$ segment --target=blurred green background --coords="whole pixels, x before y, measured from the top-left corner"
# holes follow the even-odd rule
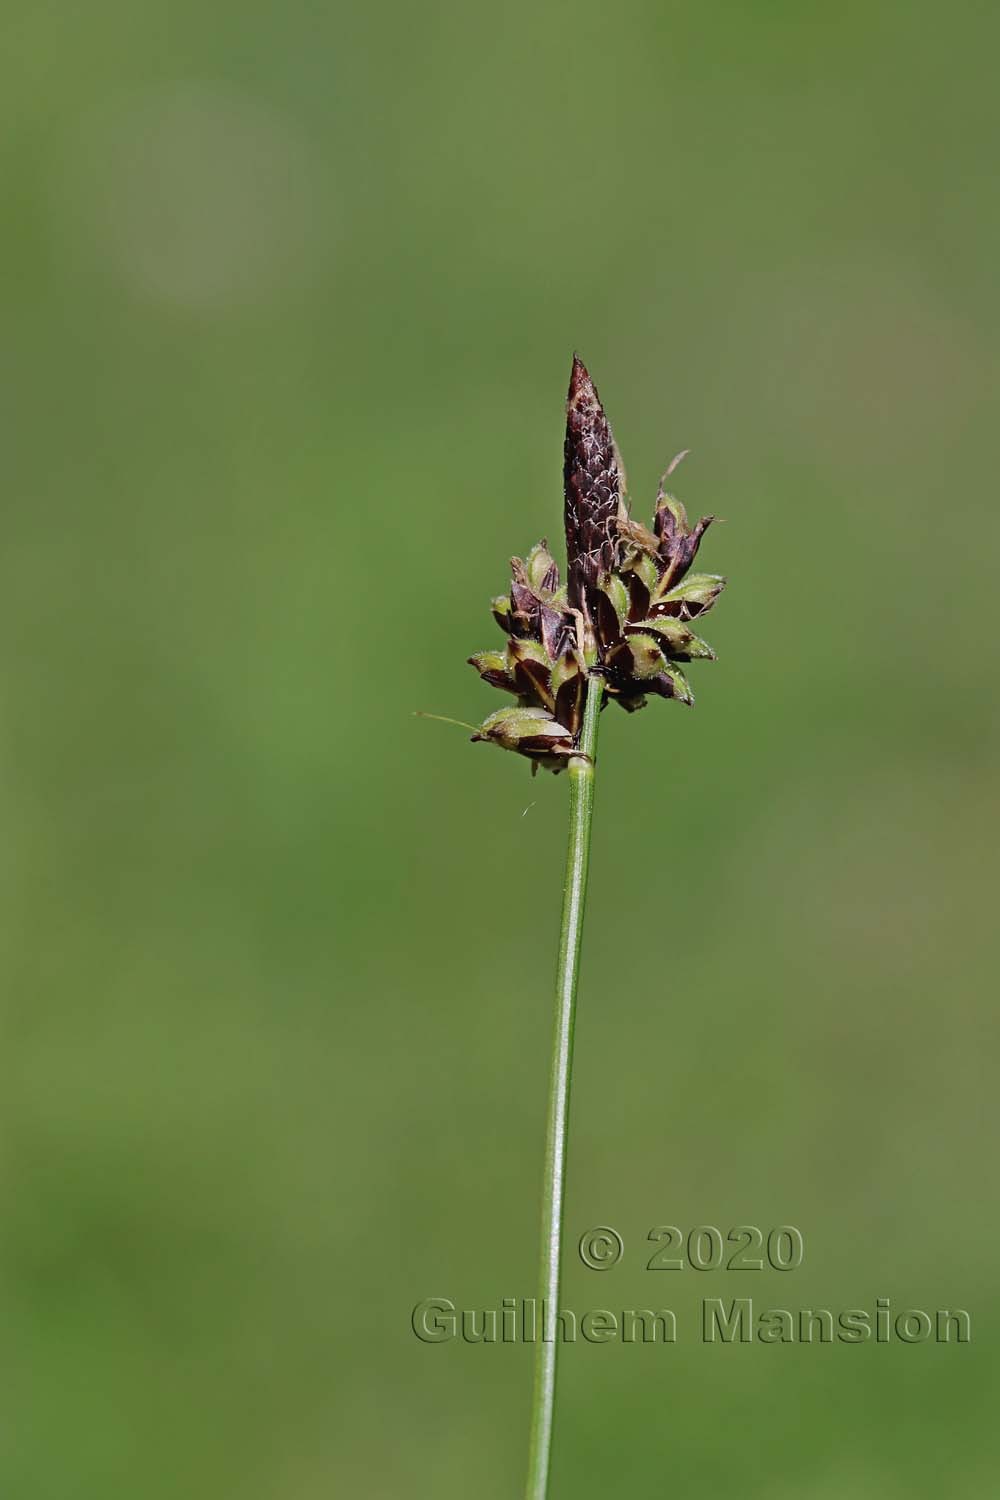
[[[691,509],[721,514],[701,558],[732,581],[707,630],[721,660],[694,670],[699,706],[606,715],[577,1049],[567,1233],[609,1223],[625,1236],[623,1264],[599,1276],[568,1255],[568,1307],[674,1306],[686,1331],[701,1297],[751,1295],[762,1305],[968,1307],[971,1345],[706,1348],[687,1330],[674,1348],[576,1345],[564,1355],[552,1493],[559,1496],[982,1497],[996,1481],[996,1030],[994,1026],[998,268],[998,9],[976,4],[526,4],[29,4],[13,0],[3,14],[2,695],[5,1394],[0,1476],[10,1500],[512,1496],[523,1484],[531,1350],[417,1343],[409,1310],[431,1294],[477,1309],[534,1291],[542,1133],[567,786],[411,711],[479,718],[500,704],[463,660],[499,638],[487,611],[513,553],[561,532],[562,403],[574,347],[591,365],[625,456],[636,512],[648,511],[664,461],[691,446],[676,487]],[[794,1274],[646,1273],[650,1226],[799,1225],[806,1263]]]

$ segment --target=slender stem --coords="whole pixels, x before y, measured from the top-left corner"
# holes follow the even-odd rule
[[[555,1027],[545,1151],[540,1289],[541,1309],[541,1336],[536,1345],[535,1374],[526,1500],[547,1500],[557,1368],[556,1318],[559,1310],[560,1267],[566,1170],[566,1156],[576,998],[592,824],[598,719],[604,690],[601,678],[592,676],[588,682],[579,754],[569,764],[569,833],[555,997]]]

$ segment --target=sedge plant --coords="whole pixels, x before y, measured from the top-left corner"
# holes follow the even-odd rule
[[[486,682],[516,700],[487,717],[472,737],[527,757],[533,768],[568,773],[569,832],[556,977],[554,1038],[545,1140],[540,1289],[541,1305],[558,1312],[574,1028],[594,800],[599,720],[603,709],[612,702],[632,714],[654,696],[694,704],[686,669],[694,661],[715,659],[713,651],[691,626],[714,605],[727,580],[718,575],[690,571],[711,515],[690,525],[683,505],[667,491],[666,484],[684,454],[675,459],[660,481],[651,528],[632,519],[625,491],[624,472],[608,420],[587,369],[576,356],[569,386],[564,454],[565,582],[545,540],[512,561],[510,590],[492,601],[492,612],[505,638],[502,648],[480,651],[468,659]],[[526,1500],[546,1500],[552,1444],[558,1341],[544,1338],[537,1343]]]

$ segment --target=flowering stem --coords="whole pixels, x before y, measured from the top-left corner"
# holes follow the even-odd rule
[[[558,1346],[554,1334],[558,1312],[569,1107],[576,999],[591,836],[598,722],[605,684],[598,675],[589,677],[578,755],[569,762],[569,834],[555,996],[555,1025],[544,1164],[540,1290],[542,1313],[542,1338],[536,1345],[534,1388],[526,1500],[547,1500],[552,1435]]]

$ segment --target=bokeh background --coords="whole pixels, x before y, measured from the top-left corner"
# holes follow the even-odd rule
[[[694,511],[720,514],[701,557],[733,580],[707,631],[721,660],[695,669],[699,706],[606,715],[577,1049],[567,1231],[610,1223],[625,1237],[624,1262],[601,1276],[568,1257],[568,1307],[674,1306],[683,1331],[675,1348],[576,1345],[563,1359],[553,1497],[740,1494],[746,1500],[986,1495],[996,1476],[996,815],[997,58],[1000,10],[979,4],[525,4],[111,3],[71,7],[11,0],[3,16],[0,662],[5,1390],[0,1457],[4,1494],[38,1500],[510,1496],[523,1484],[531,1350],[416,1342],[409,1310],[431,1294],[477,1309],[534,1291],[541,1150],[566,787],[412,710],[479,718],[500,703],[463,661],[498,638],[487,610],[512,553],[560,532],[562,404],[574,347],[589,361],[625,454],[636,511],[648,510],[665,460],[690,446],[676,489]],[[967,1307],[970,1345],[706,1348],[692,1331],[700,1298],[750,1294],[762,1305]],[[645,1272],[650,1226],[796,1223],[805,1235],[804,1267],[788,1276]]]

